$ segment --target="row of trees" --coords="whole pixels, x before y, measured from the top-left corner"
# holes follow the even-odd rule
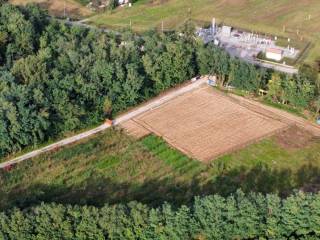
[[[320,194],[309,194],[297,193],[284,200],[275,195],[267,195],[253,194],[246,196],[239,190],[235,195],[225,198],[216,195],[201,198],[197,197],[192,206],[182,206],[176,209],[167,203],[155,209],[137,202],[132,202],[126,205],[105,206],[101,208],[82,206],[76,206],[52,204],[45,204],[22,211],[17,208],[0,214],[0,238],[8,240],[13,239],[49,239],[53,240],[74,239],[90,239],[94,240],[103,239],[184,239],[278,239],[296,239],[313,240],[320,238]]]
[[[122,111],[159,93],[165,89],[181,83],[198,74],[216,74],[222,84],[230,84],[241,89],[256,91],[260,88],[266,88],[271,75],[270,71],[265,70],[231,57],[227,53],[211,44],[205,45],[194,37],[194,30],[190,24],[186,24],[179,34],[173,32],[162,34],[151,31],[140,37],[128,32],[118,35],[104,33],[98,30],[67,26],[53,20],[49,20],[43,11],[32,5],[22,8],[15,7],[9,4],[3,4],[0,8],[0,157],[28,146],[37,144],[60,134],[100,122],[105,116]],[[315,84],[307,75],[295,77],[297,84],[292,90],[299,99],[289,103],[305,106],[315,97]],[[272,99],[277,100],[279,96],[270,94]]]
[[[313,68],[307,65],[302,65],[300,68],[300,75],[290,76],[278,73],[274,73],[270,81],[269,79],[267,86],[268,92],[267,97],[274,102],[280,102],[283,104],[291,105],[297,107],[305,108],[309,108],[313,110],[317,113],[319,113],[320,107],[320,79],[317,71]]]

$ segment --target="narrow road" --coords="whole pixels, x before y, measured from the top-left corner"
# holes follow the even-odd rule
[[[265,62],[254,60],[250,61],[249,62],[253,64],[258,65],[261,67],[275,70],[276,71],[286,73],[291,75],[296,74],[298,74],[298,69],[294,67],[284,65],[280,64],[276,64]]]
[[[191,83],[186,86],[177,89],[159,98],[152,100],[148,103],[129,112],[117,118],[113,121],[113,125],[118,125],[131,119],[143,113],[159,106],[169,101],[174,98],[191,91],[199,87],[204,83],[206,83],[207,79],[208,78],[204,77],[195,82]],[[6,162],[0,163],[0,169],[2,169],[10,166],[24,161],[40,155],[40,154],[51,151],[53,150],[67,145],[78,141],[98,133],[112,127],[112,126],[107,124],[103,124],[96,128],[82,133],[62,140],[55,143],[34,151],[28,153],[18,157]]]

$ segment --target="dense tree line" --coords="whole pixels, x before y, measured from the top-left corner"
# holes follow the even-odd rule
[[[39,143],[49,138],[70,130],[78,129],[84,126],[100,122],[106,115],[121,111],[158,93],[162,90],[191,78],[196,73],[195,57],[197,43],[175,34],[160,35],[153,32],[146,36],[145,40],[138,38],[129,32],[119,36],[103,33],[97,30],[71,27],[55,21],[48,21],[46,15],[39,8],[30,5],[26,8],[18,8],[5,3],[0,9],[0,144],[0,156],[18,150],[26,146]]]
[[[187,25],[182,28],[179,34],[173,32],[162,34],[151,31],[139,37],[129,32],[118,35],[104,33],[98,30],[67,26],[54,20],[49,20],[43,11],[32,5],[22,8],[15,7],[9,4],[3,4],[0,8],[0,156],[20,150],[27,146],[37,144],[60,134],[100,122],[106,116],[122,111],[159,93],[165,89],[181,83],[198,74],[216,74],[221,85],[227,84],[250,91],[256,91],[260,88],[275,88],[267,84],[271,76],[270,72],[231,57],[227,53],[211,44],[205,45],[193,37],[194,29]],[[295,86],[292,90],[300,99],[289,103],[305,106],[313,101],[316,90],[315,82],[307,75],[294,77]],[[271,90],[270,98],[278,101],[279,95],[273,95]]]
[[[297,193],[284,200],[275,195],[269,195],[251,194],[246,196],[239,190],[235,195],[225,198],[218,196],[196,197],[194,203],[190,206],[183,206],[176,208],[166,203],[158,208],[151,208],[146,205],[136,202],[132,202],[126,205],[107,205],[101,208],[86,206],[78,206],[51,204],[44,204],[24,210],[14,209],[0,213],[0,239],[50,239],[54,240],[73,239],[122,239],[207,239],[302,239],[307,240],[320,239],[320,194],[309,194]]]
[[[284,75],[285,74],[274,73],[271,79],[269,80],[267,85],[268,93],[267,97],[274,102],[280,102],[283,104],[287,104],[298,107],[305,108],[309,108],[313,110],[317,113],[319,113],[320,107],[320,79],[318,73],[315,68],[308,65],[302,65],[299,70],[300,74],[292,76]]]

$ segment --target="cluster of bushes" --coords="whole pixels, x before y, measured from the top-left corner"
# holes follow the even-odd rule
[[[194,29],[187,24],[182,28],[180,34],[174,32],[163,34],[152,31],[139,37],[128,31],[120,35],[108,34],[98,30],[67,26],[54,20],[49,20],[43,11],[32,5],[22,8],[15,7],[9,4],[3,4],[0,8],[0,156],[18,151],[27,146],[40,143],[58,135],[100,122],[104,117],[124,110],[157,94],[166,89],[183,82],[198,74],[214,74],[218,76],[221,84],[230,84],[236,87],[250,91],[255,91],[260,88],[266,88],[271,75],[269,71],[265,70],[231,57],[224,51],[210,44],[206,45],[194,38]],[[315,90],[313,82],[297,76],[298,85],[295,89],[300,97],[299,104],[305,106],[313,97]],[[300,78],[306,83],[310,82],[310,87],[300,83]],[[299,94],[304,89],[308,90],[306,94]]]
[[[201,198],[197,197],[191,207],[183,206],[178,208],[165,204],[158,208],[151,208],[146,205],[136,202],[132,202],[126,205],[107,205],[101,208],[85,206],[78,206],[51,204],[45,204],[25,210],[14,209],[0,214],[0,239],[49,239],[53,240],[74,239],[90,239],[94,240],[103,239],[197,239],[303,239],[313,240],[320,238],[320,194],[309,194],[297,193],[283,200],[275,195],[267,195],[253,194],[246,196],[239,190],[235,195],[226,198],[216,195]]]

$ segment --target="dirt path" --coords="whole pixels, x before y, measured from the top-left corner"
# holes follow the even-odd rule
[[[204,77],[195,82],[194,82],[170,92],[162,97],[152,100],[148,103],[129,112],[120,116],[113,121],[113,125],[118,125],[135,117],[145,112],[153,109],[175,98],[180,95],[184,94],[193,90],[199,87],[207,81],[207,78]],[[40,149],[31,152],[18,157],[6,162],[0,163],[0,169],[5,168],[32,158],[38,156],[43,153],[48,152],[61,147],[65,146],[83,139],[103,131],[111,127],[112,126],[107,124],[103,124],[96,128],[82,133],[65,139]]]

